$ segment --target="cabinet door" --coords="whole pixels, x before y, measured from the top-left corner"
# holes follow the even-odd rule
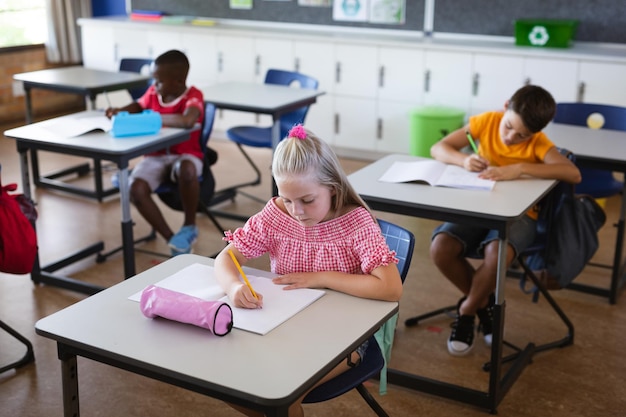
[[[151,56],[147,32],[136,28],[128,28],[122,29],[118,27],[114,30],[115,52],[115,67],[119,69],[119,61],[123,58],[155,58]]]
[[[182,33],[182,50],[187,56],[190,62],[190,67],[187,85],[192,85],[200,89],[207,87],[216,83],[218,65],[217,40],[215,35],[210,34],[188,33]]]
[[[377,112],[378,116],[375,149],[382,152],[389,153],[396,153],[409,154],[410,148],[409,144],[411,139],[410,132],[410,110],[415,107],[414,104],[407,102],[399,102],[378,100],[377,107]]]
[[[471,53],[456,52],[426,51],[425,56],[424,93],[424,103],[430,105],[437,105],[453,107],[467,112],[469,108],[469,103],[471,94],[472,80],[472,57]]]
[[[524,83],[541,86],[550,92],[554,98],[556,102],[574,102],[577,98],[577,78],[578,63],[574,60],[526,57],[524,60]]]
[[[217,39],[218,59],[218,64],[217,81],[223,83],[232,81],[251,82],[255,82],[254,63],[255,50],[254,45],[254,39],[250,37],[218,35]],[[226,130],[231,127],[239,125],[256,125],[256,118],[254,113],[225,110],[219,110],[215,121],[217,130]]]
[[[376,107],[376,99],[365,99],[339,96],[335,96],[334,100],[335,112],[335,131],[333,144],[340,147],[364,150],[374,150],[376,147],[376,130],[377,126]]]
[[[581,61],[579,65],[580,76],[579,77],[579,87],[581,91],[580,97],[582,102],[622,106],[626,106],[626,83],[625,79],[626,69],[626,64]]]
[[[180,32],[171,30],[152,30],[147,32],[149,53],[151,58],[154,59],[163,53],[172,50],[183,50],[182,35]]]
[[[296,40],[294,43],[294,70],[315,78],[318,80],[318,90],[323,91],[325,94],[317,98],[317,102],[311,106],[305,120],[305,125],[321,138],[329,143],[333,143],[334,139],[334,108],[333,93],[334,87],[335,65],[333,43],[325,41],[314,41]]]
[[[490,54],[475,54],[473,58],[473,68],[472,91],[469,114],[478,114],[486,111],[501,110],[504,106],[507,99],[511,97],[513,93],[523,85],[523,58],[519,56],[491,55]]]
[[[335,44],[335,59],[336,63],[335,74],[335,84],[334,93],[352,97],[357,97],[372,98],[376,97],[378,85],[377,47],[374,47],[350,44]]]
[[[255,74],[257,82],[263,83],[268,69],[277,69],[289,71],[294,71],[293,41],[283,39],[257,38],[255,41]]]
[[[119,68],[119,63],[116,59],[115,54],[116,50],[113,32],[113,28],[91,25],[85,25],[81,27],[83,65],[87,68],[111,71],[117,71]]]
[[[411,102],[417,105],[421,104],[423,100],[423,80],[422,75],[424,72],[424,52],[421,50],[405,48],[400,48],[378,47],[378,69],[379,73],[378,88],[378,99]]]

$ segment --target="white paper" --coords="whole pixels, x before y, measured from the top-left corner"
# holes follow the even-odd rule
[[[58,118],[52,119],[41,126],[58,135],[69,138],[79,136],[86,133],[99,130],[100,131],[107,132],[111,130],[112,122],[102,112],[102,115],[92,116],[82,115],[78,115],[74,117],[64,118]]]
[[[447,164],[431,159],[405,162],[399,161],[394,162],[379,179],[379,181],[395,183],[410,182],[414,181],[421,182],[434,186],[482,190],[492,190],[495,185],[495,181],[479,178],[477,172],[470,172],[459,166]]]
[[[259,293],[263,295],[263,309],[247,309],[234,307],[219,285],[214,275],[214,268],[204,264],[195,263],[154,284],[156,286],[179,292],[206,300],[218,300],[226,302],[231,306],[233,313],[233,327],[263,335],[275,328],[311,304],[326,293],[322,290],[310,289],[283,290],[284,286],[275,284],[268,278],[247,275],[252,287]],[[130,300],[140,302],[142,291],[130,296]]]

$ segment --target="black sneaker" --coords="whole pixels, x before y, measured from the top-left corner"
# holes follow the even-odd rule
[[[483,333],[483,338],[487,346],[491,346],[492,342],[493,326],[493,314],[495,302],[495,294],[490,294],[488,303],[486,307],[477,310],[477,314],[479,321],[478,332]]]
[[[471,315],[458,315],[455,321],[452,325],[452,331],[449,339],[447,343],[449,354],[456,356],[463,356],[469,353],[472,349],[474,336],[474,326],[475,316]]]

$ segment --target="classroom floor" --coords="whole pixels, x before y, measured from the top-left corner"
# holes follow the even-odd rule
[[[498,415],[515,417],[621,417],[626,407],[626,361],[623,356],[626,343],[626,296],[622,295],[616,305],[609,305],[607,298],[563,289],[552,293],[575,325],[576,337],[573,346],[537,354],[498,406]],[[400,306],[400,316],[391,363],[394,368],[483,391],[487,389],[488,377],[481,367],[489,358],[489,349],[477,338],[475,348],[467,358],[450,357],[446,348],[451,318],[442,314],[409,329],[403,325],[406,318],[457,302],[459,295],[440,275],[428,258],[429,237],[436,222],[386,213],[377,213],[383,218],[411,229],[416,235],[415,253]],[[47,286],[34,286],[27,276],[0,274],[0,318],[34,343],[36,363],[0,374],[0,416],[62,416],[61,372],[54,341],[35,335],[34,322],[86,297],[82,294]],[[78,358],[81,412],[85,416],[239,416],[222,402],[88,360]],[[115,196],[102,203],[54,191],[35,189],[39,218],[37,222],[41,263],[45,265],[98,240],[103,240],[107,249],[121,244],[119,199]],[[506,285],[507,301],[505,335],[508,341],[521,345],[528,341],[543,342],[562,337],[566,331],[542,298],[536,305],[518,287],[518,280],[508,279]],[[391,416],[467,417],[484,416],[488,411],[460,403],[390,385],[387,395],[378,396],[378,383],[373,381],[367,386]],[[123,276],[122,254],[116,254],[103,263],[96,263],[93,256],[59,271],[67,275],[106,286],[119,282]],[[213,139],[211,144],[219,153],[219,162],[213,167],[218,189],[252,176],[234,145]],[[375,415],[355,391],[323,404],[304,405],[306,416],[371,416]],[[606,201],[608,220],[600,235],[601,247],[594,260],[607,263],[612,261],[619,197]],[[18,160],[14,141],[0,136],[0,157],[3,184],[20,181]],[[200,238],[194,253],[210,256],[222,247],[221,234],[205,216],[199,215]],[[42,152],[40,157],[42,172],[49,172],[83,159]],[[23,348],[0,331],[0,365],[16,359]],[[589,266],[577,280],[608,287],[609,271]],[[248,215],[258,211],[262,205],[240,195],[233,204],[226,203],[225,209]],[[153,253],[137,252],[136,257],[137,273],[149,268],[165,259]],[[248,191],[265,200],[270,196],[269,173],[265,172],[264,183]],[[161,238],[139,246],[152,252],[168,253],[167,247]],[[136,236],[147,234],[149,229],[133,208]],[[269,150],[253,150],[254,158],[269,170]],[[346,171],[351,172],[365,165],[365,161],[342,159]],[[180,213],[164,209],[173,227],[177,228],[182,218]],[[232,229],[242,225],[236,221],[220,219],[224,228]],[[267,269],[267,258],[261,258],[250,265]],[[74,180],[90,187],[91,177]],[[245,371],[233,366],[233,372],[240,372],[245,379]],[[268,375],[268,383],[281,375]]]

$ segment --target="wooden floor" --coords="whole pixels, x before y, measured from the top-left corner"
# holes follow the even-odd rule
[[[575,324],[576,336],[574,346],[537,354],[498,407],[498,415],[532,417],[623,416],[626,409],[626,297],[622,296],[616,305],[610,305],[605,298],[563,289],[552,293]],[[429,239],[436,222],[377,212],[381,217],[409,228],[415,233],[417,240],[412,266],[406,281],[391,366],[427,377],[486,391],[488,379],[480,367],[489,358],[489,350],[479,339],[473,352],[466,358],[451,357],[445,349],[451,318],[443,315],[432,318],[416,327],[406,328],[403,323],[407,317],[457,302],[459,295],[440,275],[428,258]],[[63,411],[60,367],[54,342],[34,334],[34,322],[84,298],[81,294],[46,286],[34,286],[28,276],[0,274],[0,317],[32,341],[35,347],[36,363],[0,374],[0,416],[61,416]],[[83,359],[79,359],[80,404],[83,416],[234,416],[238,414],[219,401]],[[98,240],[103,240],[108,250],[120,244],[119,199],[115,196],[102,203],[61,193],[37,189],[35,193],[39,211],[38,230],[41,263],[45,265]],[[507,316],[505,331],[506,339],[521,346],[530,340],[541,343],[564,335],[565,329],[542,299],[536,304],[519,290],[517,279],[508,279],[506,284]],[[458,402],[390,386],[387,396],[379,396],[377,382],[370,382],[369,388],[391,416],[483,416],[488,412]],[[92,257],[70,266],[59,272],[107,287],[123,279],[122,257],[118,253],[99,265]],[[214,169],[220,188],[253,175],[233,145],[224,141],[212,140],[221,157]],[[355,391],[332,401],[305,406],[307,416],[369,416],[373,414]],[[608,263],[613,255],[618,198],[610,198],[606,204],[608,221],[601,233],[601,248],[595,258]],[[14,141],[0,136],[0,159],[3,183],[20,182],[18,159]],[[200,237],[194,252],[209,256],[222,248],[221,233],[204,217],[199,216]],[[249,191],[264,199],[269,198],[269,151],[260,149],[253,154],[265,170],[265,183]],[[0,331],[0,365],[18,358],[22,347]],[[48,172],[81,160],[50,153],[40,153],[42,172]],[[578,280],[608,286],[608,270],[588,267]],[[262,206],[240,195],[227,209],[244,214],[255,213]],[[136,253],[137,273],[163,261],[162,257],[147,253]],[[166,243],[159,239],[140,246],[151,251],[167,253]],[[147,234],[150,230],[133,209],[136,236]],[[173,227],[177,229],[182,219],[180,213],[164,209]],[[349,173],[367,162],[343,159],[345,168]],[[241,223],[221,219],[226,229],[237,228]],[[261,257],[252,266],[267,268],[267,259]],[[91,187],[91,177],[75,180]],[[233,372],[239,372],[245,379],[245,371],[233,366]],[[268,384],[281,375],[268,375]]]

